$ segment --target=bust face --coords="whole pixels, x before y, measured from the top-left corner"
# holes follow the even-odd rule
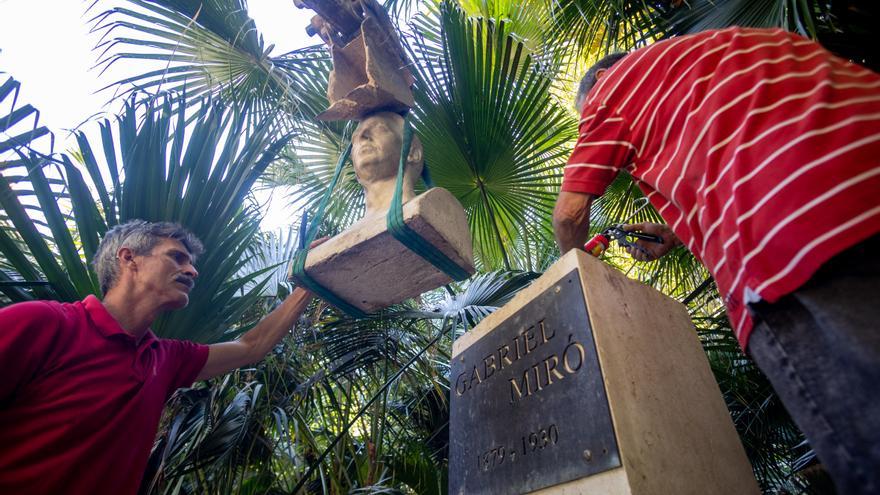
[[[351,157],[358,180],[363,184],[395,177],[398,169],[402,143],[403,125],[403,118],[396,114],[389,112],[381,112],[367,118],[360,122],[352,137],[352,152]]]

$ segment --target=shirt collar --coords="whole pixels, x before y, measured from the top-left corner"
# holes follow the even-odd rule
[[[82,302],[89,316],[95,327],[104,337],[109,338],[117,335],[121,335],[133,340],[135,339],[123,329],[98,298],[93,295],[88,295]],[[148,344],[157,339],[150,329],[147,331],[141,340],[140,345]]]

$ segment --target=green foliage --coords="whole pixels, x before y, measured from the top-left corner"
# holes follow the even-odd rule
[[[60,177],[62,168],[68,168],[68,163],[56,164],[49,176],[44,173],[43,165],[47,163],[45,152],[52,153],[51,143],[46,150],[44,137],[53,140],[48,129],[39,125],[39,112],[29,104],[17,108],[19,83],[10,78],[0,88],[0,104],[10,109],[0,122],[0,208],[0,277],[0,287],[6,299],[4,303],[23,301],[38,297],[70,300],[97,291],[97,281],[83,264],[73,236],[68,228],[68,219],[58,205],[72,203],[84,210],[82,222],[94,226],[94,217],[97,212],[82,204],[83,183],[77,174],[69,194],[65,189],[66,183]],[[84,236],[83,247],[93,253],[97,243],[93,236]]]

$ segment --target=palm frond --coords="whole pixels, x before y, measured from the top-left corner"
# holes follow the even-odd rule
[[[104,33],[97,49],[101,52],[98,66],[105,70],[123,60],[139,61],[139,66],[151,69],[122,79],[107,87],[117,87],[122,93],[171,91],[187,95],[186,104],[197,104],[204,97],[222,97],[224,101],[235,102],[237,111],[252,113],[259,118],[274,117],[289,124],[302,115],[312,117],[324,109],[319,104],[322,91],[316,91],[315,81],[328,71],[329,59],[323,50],[310,47],[275,57],[270,55],[272,47],[266,47],[241,0],[179,1],[167,0],[159,1],[127,0],[129,7],[113,6],[95,16],[93,30]]]
[[[286,268],[297,246],[298,234],[293,227],[284,230],[280,229],[274,232],[267,232],[259,235],[254,243],[249,247],[246,260],[240,268],[237,277],[245,278],[254,273],[260,273],[260,276],[251,280],[241,289],[244,294],[250,292],[259,286],[263,287],[261,296],[272,299],[282,298],[293,290],[287,279]]]
[[[555,25],[553,35],[554,42],[567,47],[573,60],[593,54],[606,54],[616,51],[624,51],[641,46],[664,35],[662,17],[670,8],[670,0],[560,0],[552,3],[552,15]]]
[[[96,293],[98,285],[82,259],[83,252],[69,229],[71,199],[75,207],[80,205],[82,196],[90,193],[82,182],[64,180],[65,168],[70,173],[69,166],[51,162],[50,156],[53,151],[54,137],[47,128],[39,124],[39,111],[29,104],[18,105],[19,83],[10,77],[0,87],[0,105],[5,114],[0,117],[0,209],[0,260],[4,269],[0,290],[6,298],[3,303],[18,302],[35,298],[74,300],[80,294]],[[82,241],[87,250],[93,250],[96,244],[87,236]]]
[[[545,238],[551,236],[548,223],[535,220],[550,217],[561,176],[561,166],[567,155],[566,144],[574,138],[575,122],[555,101],[549,93],[553,74],[543,73],[532,62],[523,44],[507,34],[502,20],[470,19],[450,2],[443,2],[436,22],[441,28],[421,31],[410,44],[413,59],[417,60],[416,107],[413,111],[414,126],[424,145],[426,163],[436,184],[447,189],[457,197],[467,211],[479,264],[485,270],[503,267],[528,266],[514,249],[519,238]],[[442,35],[443,58],[435,59],[438,30]]]

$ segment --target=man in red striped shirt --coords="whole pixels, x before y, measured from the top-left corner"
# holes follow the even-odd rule
[[[631,251],[638,260],[655,259],[683,243],[711,272],[724,298],[735,334],[771,381],[843,493],[878,493],[880,482],[880,402],[868,394],[880,383],[880,276],[875,256],[880,228],[880,75],[832,55],[817,44],[785,31],[732,28],[664,40],[626,55],[610,56],[592,68],[582,82],[577,104],[582,110],[579,139],[565,169],[563,185],[554,214],[554,228],[561,251],[582,247],[588,234],[590,201],[601,194],[621,170],[629,173],[669,225],[641,224],[628,227],[660,235],[665,243],[652,245],[640,241],[640,249]]]

